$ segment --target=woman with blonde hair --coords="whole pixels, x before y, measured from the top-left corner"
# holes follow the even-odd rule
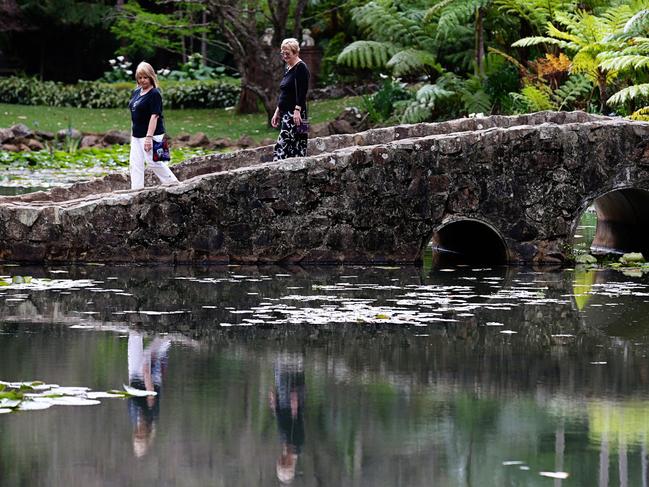
[[[286,69],[280,85],[280,93],[278,97],[277,107],[271,120],[271,126],[280,128],[280,132],[274,149],[273,160],[279,160],[291,157],[305,156],[307,147],[307,133],[303,133],[297,128],[307,119],[306,102],[310,73],[306,64],[299,57],[300,48],[297,39],[289,38],[283,40],[280,53],[286,65]]]
[[[131,189],[140,189],[144,187],[144,177],[145,163],[150,167],[163,184],[173,184],[178,183],[178,179],[163,161],[154,161],[152,155],[153,141],[162,142],[165,133],[162,110],[162,97],[158,87],[157,77],[153,68],[149,63],[141,62],[136,69],[135,76],[138,86],[134,91],[128,106],[131,113],[132,125],[130,160]]]

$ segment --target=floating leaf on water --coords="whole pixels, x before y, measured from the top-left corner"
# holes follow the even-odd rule
[[[89,399],[112,398],[124,398],[125,396],[124,392],[122,391],[116,391],[114,392],[88,392],[85,396]]]
[[[3,398],[5,399],[0,399],[0,408],[14,408],[19,405],[22,401],[17,399],[11,399]]]
[[[34,398],[34,402],[39,403],[44,403],[52,405],[75,406],[97,405],[101,402],[93,399],[88,399],[83,397],[71,396],[61,396],[59,397],[38,397]]]
[[[153,391],[149,391],[138,389],[125,385],[123,385],[124,389],[129,395],[137,397],[156,396],[157,392]]]
[[[502,464],[504,466],[522,465],[525,463],[522,461],[503,461]]]
[[[17,409],[21,411],[28,411],[41,410],[50,408],[53,404],[48,402],[38,401],[23,401]]]
[[[542,471],[544,472],[539,472],[539,475],[546,477],[558,479],[566,479],[569,477],[569,473],[565,472],[550,472]]]
[[[390,319],[390,316],[386,314],[384,314],[378,313],[380,314],[376,314],[375,317],[377,319]]]

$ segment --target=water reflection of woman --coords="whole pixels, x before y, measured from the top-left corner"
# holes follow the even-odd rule
[[[275,363],[274,369],[275,383],[274,387],[270,392],[270,404],[277,420],[278,428],[282,443],[282,450],[276,464],[277,478],[283,483],[291,483],[295,476],[298,456],[301,452],[304,441],[304,418],[305,386],[303,362],[302,356],[285,354],[279,357]]]
[[[167,364],[167,353],[170,346],[170,341],[157,337],[145,348],[143,335],[133,331],[129,333],[128,346],[128,361],[129,385],[138,389],[157,392],[157,396],[135,397],[129,398],[128,403],[129,416],[133,426],[133,450],[136,457],[142,457],[147,453],[155,437],[155,427],[159,414],[159,405],[162,380]]]

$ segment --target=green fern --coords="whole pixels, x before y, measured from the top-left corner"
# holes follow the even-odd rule
[[[511,47],[528,47],[538,45],[543,43],[556,45],[562,48],[566,48],[570,47],[570,43],[562,40],[556,39],[550,37],[538,36],[523,38],[513,43]]]
[[[435,71],[441,74],[445,69],[438,63],[434,55],[429,52],[412,49],[405,49],[397,52],[387,63],[386,67],[392,70],[394,76],[401,76],[417,72]]]
[[[467,113],[479,113],[490,114],[492,110],[492,101],[489,95],[485,91],[483,87],[481,77],[473,76],[466,80],[459,91],[464,109]]]
[[[416,123],[430,119],[435,108],[440,101],[448,99],[456,95],[456,91],[449,89],[452,84],[456,83],[456,78],[452,75],[447,75],[440,78],[436,84],[427,84],[421,87],[417,92],[415,96],[415,100],[406,108],[401,119],[402,123]]]
[[[338,57],[336,62],[356,68],[369,69],[381,68],[385,66],[393,55],[398,51],[398,47],[392,44],[383,42],[365,40],[363,41],[357,41],[345,47]]]
[[[516,111],[520,113],[525,113],[556,109],[556,104],[552,101],[550,91],[547,86],[540,87],[529,85],[522,89],[520,93],[511,93]]]
[[[585,76],[581,75],[571,75],[564,84],[555,90],[551,97],[556,107],[556,109],[560,111],[572,106],[581,97],[591,92],[593,88],[592,81]]]
[[[649,83],[645,83],[643,84],[630,86],[619,91],[612,96],[608,99],[607,103],[611,105],[620,105],[632,100],[639,98],[645,98],[649,97]]]

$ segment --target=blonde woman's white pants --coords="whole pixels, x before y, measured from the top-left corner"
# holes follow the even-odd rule
[[[145,138],[141,138],[131,137],[130,162],[131,189],[142,189],[144,186],[144,178],[145,164],[151,168],[159,179],[162,184],[168,184],[179,183],[177,178],[164,162],[160,161],[153,161],[151,150],[147,152],[144,149]],[[164,135],[157,135],[152,138],[158,142],[163,140]]]

